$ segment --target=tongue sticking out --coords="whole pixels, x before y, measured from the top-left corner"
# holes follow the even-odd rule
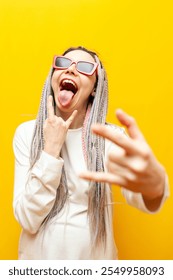
[[[70,103],[74,95],[75,94],[71,91],[67,90],[61,90],[59,93],[58,99],[62,106],[68,106]]]

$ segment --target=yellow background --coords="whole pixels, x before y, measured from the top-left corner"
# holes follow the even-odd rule
[[[17,259],[17,251],[20,227],[13,217],[12,203],[13,191],[13,176],[14,160],[12,148],[12,140],[15,129],[20,123],[35,118],[38,108],[42,87],[49,70],[54,54],[61,54],[66,47],[82,45],[92,49],[98,53],[107,70],[109,81],[109,102],[108,121],[118,123],[114,115],[115,109],[120,107],[135,117],[148,142],[159,159],[165,167],[169,176],[170,187],[173,183],[172,165],[173,151],[172,147],[173,139],[172,119],[173,96],[173,6],[172,1],[147,0],[143,1],[135,0],[104,0],[67,0],[63,1],[53,0],[1,0],[0,9],[0,100],[1,107],[0,112],[0,259]],[[127,205],[121,195],[120,190],[116,186],[114,190],[115,210],[115,238],[119,251],[119,259],[173,259],[173,200],[172,195],[166,202],[160,213],[153,215],[145,214]]]

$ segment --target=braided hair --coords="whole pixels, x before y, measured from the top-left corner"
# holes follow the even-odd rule
[[[82,131],[82,143],[84,156],[86,160],[87,168],[91,171],[104,172],[104,165],[105,143],[104,139],[96,135],[91,133],[91,125],[94,123],[98,123],[105,124],[108,104],[108,84],[105,70],[96,53],[80,46],[79,47],[67,49],[63,54],[64,55],[69,52],[75,50],[81,50],[90,54],[98,64],[97,73],[97,79],[95,87],[95,93],[94,97],[90,96],[84,121]],[[101,245],[105,246],[106,238],[105,208],[106,200],[105,183],[99,182],[90,182],[88,198],[88,214],[91,236],[92,247]],[[47,99],[49,95],[54,96],[51,84],[51,80],[54,69],[51,68],[43,88],[42,93],[39,110],[37,117],[31,145],[30,160],[31,169],[40,156],[41,152],[44,148],[43,127],[44,123],[47,118]],[[50,212],[43,223],[44,224],[58,213],[63,208],[68,196],[68,189],[65,171],[63,166],[60,184],[58,188],[54,205]]]

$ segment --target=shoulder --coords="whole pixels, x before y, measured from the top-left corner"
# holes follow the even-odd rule
[[[29,121],[22,123],[17,127],[15,132],[13,141],[15,142],[19,142],[24,141],[31,142],[35,126],[35,122],[37,121],[34,120],[30,120],[32,121]]]
[[[34,130],[35,126],[35,120],[31,120],[20,124],[16,129],[15,133],[20,133],[24,132],[29,133]]]

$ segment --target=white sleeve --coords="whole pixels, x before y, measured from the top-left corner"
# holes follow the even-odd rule
[[[13,146],[15,157],[14,199],[13,201],[14,213],[16,218],[24,230],[25,230],[32,234],[36,233],[41,225],[43,221],[49,213],[53,207],[56,196],[56,191],[59,185],[60,181],[63,163],[63,159],[57,159],[46,153],[43,150],[39,159],[31,170],[30,169],[29,154],[30,156],[30,145],[31,141],[28,141],[28,132],[26,127],[22,123],[17,129],[13,141]]]
[[[124,188],[122,188],[122,193],[126,200],[128,204],[137,208],[139,208],[138,209],[150,214],[159,212],[165,201],[169,196],[169,187],[168,178],[166,174],[165,179],[165,184],[164,193],[160,204],[156,211],[150,211],[146,206],[141,193],[136,193],[131,191]]]

